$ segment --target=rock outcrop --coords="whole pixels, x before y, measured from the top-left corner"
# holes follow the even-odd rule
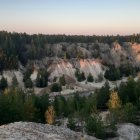
[[[126,123],[124,124],[120,124],[116,127],[118,128],[117,133],[118,137],[110,139],[108,140],[139,140],[140,138],[140,126],[137,126],[131,123]]]
[[[96,138],[85,135],[80,134],[82,133],[77,133],[67,128],[53,126],[46,124],[40,124],[29,122],[17,122],[13,123],[10,123],[12,124],[0,126],[0,140],[97,140]]]
[[[46,124],[42,124],[30,122],[16,122],[6,125],[4,125],[0,126],[0,140],[98,140],[97,138],[86,135],[83,134],[79,132],[75,132],[67,128],[54,126]],[[118,136],[114,138],[110,138],[109,140],[138,140],[140,136],[140,127],[130,123],[125,123],[127,124],[120,124],[116,127],[118,128],[117,133]]]
[[[124,124],[118,125],[118,132],[117,130],[119,137],[119,139],[122,140],[138,140],[139,137],[140,139],[140,127],[130,123],[126,123],[128,124]]]

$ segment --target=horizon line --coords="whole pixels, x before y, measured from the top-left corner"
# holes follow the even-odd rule
[[[41,33],[39,32],[35,33],[31,33],[24,31],[26,32],[12,31],[4,30],[0,30],[0,32],[5,32],[10,33],[14,34],[13,33],[23,34],[32,35],[30,36],[35,35],[51,35],[49,36],[54,35],[58,35],[73,36],[129,36],[136,35],[140,35],[140,31],[139,33],[135,33],[121,34],[116,33],[112,34],[99,34],[101,35],[97,34],[75,34],[61,33],[55,33],[57,34],[53,33]]]

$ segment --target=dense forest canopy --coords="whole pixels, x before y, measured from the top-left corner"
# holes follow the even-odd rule
[[[50,52],[53,50],[49,49],[46,49],[46,44],[52,44],[61,42],[74,43],[95,43],[99,42],[102,43],[106,43],[110,44],[114,42],[114,41],[118,41],[121,45],[124,42],[135,42],[140,43],[140,34],[137,34],[125,36],[116,35],[118,36],[100,36],[92,35],[94,36],[74,35],[45,35],[41,34],[35,35],[29,35],[25,33],[18,33],[12,32],[14,33],[3,31],[1,31],[0,34],[0,71],[4,70],[5,69],[17,69],[18,67],[18,62],[20,62],[24,65],[26,65],[27,62],[30,58],[30,60],[41,59],[46,56],[50,57],[54,55]],[[66,53],[67,57],[69,56]]]
[[[14,33],[4,31],[0,31],[0,43],[4,41],[4,40],[9,38],[9,36],[14,43],[27,43],[27,44],[32,42],[33,39],[36,43],[56,43],[63,42],[80,43],[93,43],[97,41],[103,43],[111,43],[117,40],[119,43],[126,42],[136,42],[140,43],[140,34],[126,35],[99,35],[94,35],[90,36],[86,35],[67,35],[63,34],[63,35],[60,34],[56,35],[52,35],[36,34],[31,35],[24,33],[20,33],[12,32]]]

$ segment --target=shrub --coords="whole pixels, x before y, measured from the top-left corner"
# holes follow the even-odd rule
[[[137,112],[137,108],[131,103],[127,103],[124,105],[123,112],[123,117],[124,121],[129,122],[130,122],[134,123],[136,120]]]
[[[68,121],[68,125],[67,123],[68,128],[72,129],[70,130],[75,130],[76,128],[76,123],[74,119],[73,118],[69,118]]]
[[[95,115],[93,116],[91,116],[87,119],[86,124],[86,132],[90,135],[92,135],[100,139],[104,139],[106,135],[105,129],[103,123],[101,121],[100,117],[99,117]]]
[[[51,92],[60,92],[62,90],[61,86],[57,83],[54,83],[51,87]]]

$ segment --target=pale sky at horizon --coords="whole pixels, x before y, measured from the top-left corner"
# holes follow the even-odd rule
[[[52,34],[71,34],[78,35],[80,34],[85,35],[94,35],[92,34],[101,35],[114,35],[119,34],[123,35],[136,33],[140,33],[140,0],[0,0],[0,30],[4,30],[12,32],[25,32],[31,34],[35,33]]]

